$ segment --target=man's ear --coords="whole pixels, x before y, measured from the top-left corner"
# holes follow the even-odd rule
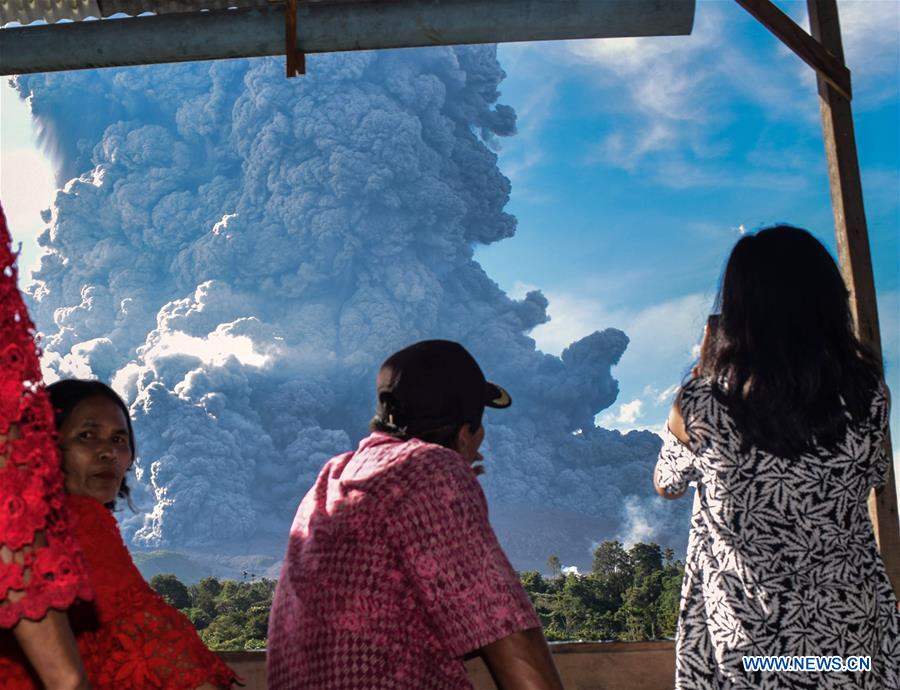
[[[454,449],[460,454],[465,456],[471,447],[473,434],[468,423],[463,423],[458,430],[454,438]]]

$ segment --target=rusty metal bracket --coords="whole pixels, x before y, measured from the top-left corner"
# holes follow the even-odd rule
[[[292,78],[297,75],[304,75],[306,72],[306,66],[305,53],[297,49],[297,0],[287,0],[285,8],[285,44],[286,66],[286,78]]]

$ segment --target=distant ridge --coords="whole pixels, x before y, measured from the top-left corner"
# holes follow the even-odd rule
[[[593,548],[596,543],[617,537],[617,526],[612,520],[559,509],[543,507],[535,508],[526,504],[506,504],[497,502],[490,506],[491,522],[514,568],[519,571],[532,570],[546,572],[548,555],[555,554],[564,566],[577,566],[582,573],[590,570]],[[287,535],[279,536],[266,533],[257,535],[245,543],[226,543],[202,549],[131,550],[134,559],[145,580],[161,573],[174,573],[183,583],[192,584],[207,576],[237,580],[263,577],[278,578]],[[680,551],[681,545],[672,545]]]

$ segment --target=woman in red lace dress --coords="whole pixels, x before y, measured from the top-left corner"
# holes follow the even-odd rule
[[[162,599],[144,581],[125,546],[111,512],[117,498],[129,496],[125,475],[132,463],[135,451],[130,418],[126,406],[113,390],[98,381],[61,381],[45,389],[39,386],[40,371],[33,341],[33,328],[18,294],[8,235],[3,224],[2,267],[0,366],[0,543],[0,627],[9,627],[21,618],[39,619],[49,610],[69,607],[75,598],[90,599],[93,587],[94,603],[76,603],[69,608],[70,629],[61,613],[63,633],[68,632],[69,648],[54,642],[50,630],[41,630],[33,650],[7,633],[0,635],[0,690],[73,687],[97,690],[213,690],[232,687],[235,673],[205,647],[188,619]],[[81,685],[61,685],[46,669],[65,660],[80,674]],[[36,531],[44,533],[47,547],[34,548]],[[63,473],[53,432],[56,426]],[[64,529],[71,513],[71,532]]]
[[[10,653],[29,660],[34,679],[48,687],[84,689],[89,687],[65,611],[78,599],[92,598],[83,557],[73,534],[65,501],[59,455],[53,436],[53,414],[40,378],[39,355],[34,340],[34,329],[17,287],[17,273],[5,217],[0,207],[0,688],[15,687],[8,669]]]
[[[63,380],[47,387],[54,413],[65,474],[65,486],[74,517],[75,531],[86,556],[90,578],[97,594],[94,606],[75,606],[69,615],[87,673],[96,690],[138,690],[163,688],[170,690],[229,688],[237,676],[203,644],[189,620],[150,588],[136,567],[122,539],[111,511],[118,498],[129,498],[125,476],[135,456],[134,436],[127,407],[113,390],[99,381]]]

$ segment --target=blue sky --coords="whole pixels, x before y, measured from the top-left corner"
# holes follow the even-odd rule
[[[557,353],[572,340],[602,326],[620,326],[633,341],[615,372],[622,388],[616,406],[600,417],[604,425],[620,428],[655,428],[663,422],[675,386],[688,366],[727,253],[742,231],[780,221],[808,227],[834,251],[833,221],[814,73],[733,2],[699,2],[692,36],[501,46],[499,59],[508,73],[501,98],[518,112],[520,135],[503,142],[501,167],[514,183],[510,210],[520,219],[517,235],[509,241],[479,250],[478,257],[490,275],[512,293],[537,285],[549,296],[552,321],[535,329],[532,335],[544,350]],[[898,316],[900,148],[898,141],[898,85],[900,81],[900,3],[872,1],[840,3],[846,58],[854,77],[854,109],[889,386],[900,391],[898,364]],[[778,3],[805,26],[805,3]],[[900,407],[894,406],[895,449]]]
[[[658,429],[664,420],[674,386],[689,365],[725,256],[742,231],[781,220],[809,228],[833,248],[833,225],[814,76],[811,70],[733,2],[698,2],[694,34],[684,37],[505,45],[499,58],[508,74],[500,99],[518,111],[519,135],[502,141],[501,168],[514,184],[509,210],[519,218],[516,237],[478,250],[476,257],[502,288],[517,296],[536,286],[549,297],[552,321],[531,333],[541,349],[553,353],[594,330],[612,326],[624,329],[632,341],[615,373],[620,382],[620,399],[598,419],[605,427]],[[900,119],[900,4],[891,0],[840,2],[846,57],[854,78],[854,107],[889,383],[896,396],[900,386],[900,208],[900,143],[897,124]],[[26,107],[4,83],[1,94],[0,193],[16,237],[23,242],[22,267],[33,266],[37,256],[36,235],[44,228],[39,213],[53,197],[52,162],[37,147]],[[780,6],[805,25],[805,2],[781,2]],[[900,407],[892,415],[895,448],[900,447]]]

